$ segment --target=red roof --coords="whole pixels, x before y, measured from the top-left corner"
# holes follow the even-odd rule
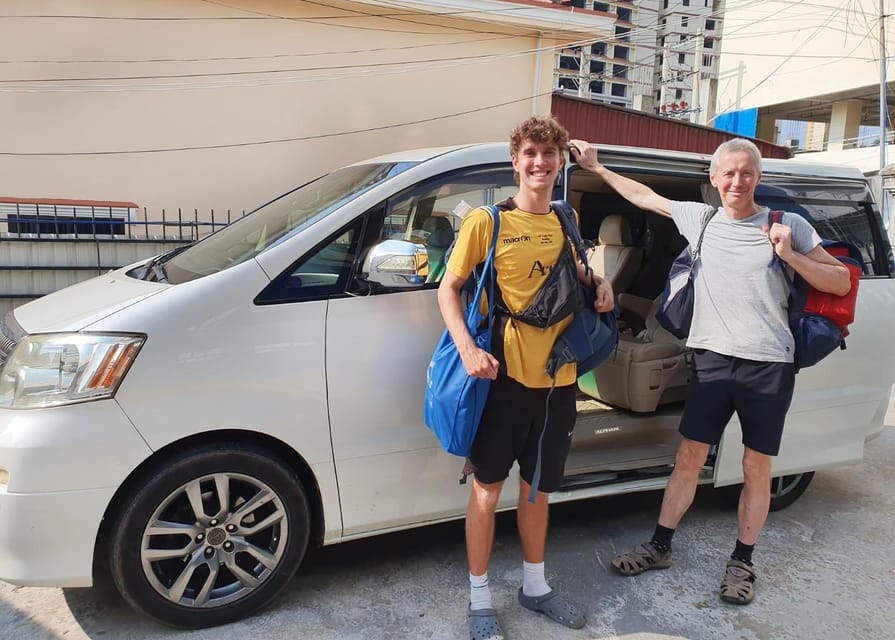
[[[723,142],[740,136],[730,132],[671,118],[555,93],[552,97],[552,113],[569,132],[572,137],[595,143],[664,149],[710,154]],[[791,158],[792,154],[789,148],[754,138],[749,138],[757,145],[763,158]]]
[[[114,201],[79,200],[71,199],[45,198],[26,198],[18,197],[0,196],[0,203],[47,205],[86,207],[121,208],[138,208],[137,204],[132,202]]]

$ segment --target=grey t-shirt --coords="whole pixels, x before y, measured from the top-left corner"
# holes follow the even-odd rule
[[[765,362],[793,362],[794,345],[787,318],[788,286],[779,267],[773,263],[773,248],[761,227],[768,223],[768,209],[764,208],[749,218],[734,220],[720,207],[706,228],[694,282],[694,312],[691,330],[687,343],[688,347],[706,349],[725,355]],[[671,202],[672,218],[681,234],[695,247],[705,218],[713,210],[713,206],[694,202]],[[780,222],[792,228],[792,247],[805,255],[822,242],[813,227],[796,213],[784,213]]]

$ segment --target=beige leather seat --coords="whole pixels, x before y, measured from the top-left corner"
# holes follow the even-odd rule
[[[599,231],[598,244],[589,255],[588,263],[595,272],[607,278],[612,285],[615,293],[619,293],[627,290],[641,266],[643,249],[633,246],[632,236],[629,223],[625,217],[619,214],[610,214],[602,221]]]
[[[659,325],[655,314],[662,296],[652,300],[629,294],[620,294],[618,298],[619,307],[643,319],[645,327],[637,336],[621,335],[616,352],[597,369],[579,379],[579,388],[585,393],[608,404],[637,412],[652,412],[661,404],[684,400],[689,379],[688,351],[683,340],[676,338]]]

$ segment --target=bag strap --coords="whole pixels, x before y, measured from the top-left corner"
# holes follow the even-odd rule
[[[705,219],[702,224],[695,248],[691,252],[691,262],[688,277],[691,277],[696,264],[700,257],[701,253],[701,248],[705,233],[708,225],[711,220],[718,211],[718,207],[714,207]]]
[[[771,242],[772,256],[771,267],[775,264],[779,266],[790,292],[790,295],[794,300],[798,298],[797,290],[793,279],[790,275],[786,264],[780,259]],[[782,224],[783,216],[783,211],[779,210],[768,211],[768,226],[769,230],[775,223]]]
[[[588,275],[592,274],[592,269],[587,261],[586,254],[586,248],[580,233],[574,210],[566,200],[555,200],[550,203],[551,208],[556,212],[564,232],[571,242],[575,249],[579,259],[583,264]]]
[[[482,272],[482,276],[477,283],[474,297],[467,310],[467,325],[472,331],[478,323],[476,317],[480,304],[481,297],[486,277],[489,281],[488,306],[488,326],[491,327],[493,322],[495,276],[494,271],[494,260],[500,224],[500,211],[494,204],[482,207],[490,213],[493,221],[493,229],[490,247]]]

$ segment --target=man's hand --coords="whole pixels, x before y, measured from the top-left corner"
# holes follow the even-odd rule
[[[570,141],[570,153],[573,159],[583,168],[589,171],[594,172],[599,165],[597,157],[597,151],[589,142],[575,139]]]
[[[777,256],[787,262],[794,251],[792,247],[792,232],[791,228],[779,223],[775,223],[769,228],[767,224],[762,226],[764,233],[768,236],[769,240],[772,245]]]
[[[614,307],[614,297],[612,288],[609,282],[604,278],[594,278],[597,282],[596,293],[596,299],[594,305],[597,312],[610,312]]]
[[[499,364],[496,358],[491,354],[476,346],[474,346],[467,350],[460,350],[460,357],[469,376],[481,378],[496,379],[498,371]]]
[[[655,192],[649,187],[632,179],[613,172],[599,162],[596,149],[587,141],[575,139],[570,141],[570,154],[572,158],[581,168],[597,175],[610,187],[617,192],[624,198],[638,207],[667,217],[671,217],[671,201]]]
[[[465,369],[470,376],[482,378],[496,379],[499,364],[494,356],[478,347],[469,332],[464,315],[464,309],[460,299],[460,291],[464,284],[465,280],[446,270],[439,286],[437,297],[442,316],[453,340],[456,345]]]

